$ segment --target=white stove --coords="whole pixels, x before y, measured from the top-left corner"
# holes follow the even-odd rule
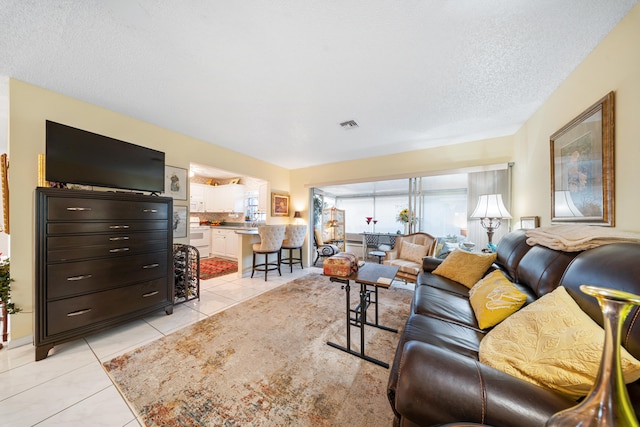
[[[210,226],[204,226],[200,225],[200,219],[197,217],[190,217],[190,244],[198,249],[201,258],[209,257],[210,253],[210,249],[211,233]]]

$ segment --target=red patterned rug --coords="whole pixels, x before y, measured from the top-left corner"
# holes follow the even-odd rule
[[[216,277],[232,273],[237,272],[238,268],[237,262],[229,260],[218,258],[208,258],[200,260],[200,279],[205,280]]]

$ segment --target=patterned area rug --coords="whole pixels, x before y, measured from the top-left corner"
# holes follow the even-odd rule
[[[393,414],[385,394],[389,370],[328,346],[329,340],[345,346],[345,291],[319,274],[311,274],[295,280],[140,348],[104,363],[105,369],[147,426],[391,426]],[[392,288],[380,290],[380,324],[401,329],[408,315],[412,291]],[[399,334],[370,327],[366,327],[367,355],[392,363]],[[359,349],[359,329],[352,328],[352,348]],[[352,286],[351,300],[358,298],[357,286]]]
[[[237,262],[229,260],[218,258],[208,258],[200,260],[200,279],[204,280],[232,273],[238,270]]]

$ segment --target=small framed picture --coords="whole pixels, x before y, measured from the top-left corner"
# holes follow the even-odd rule
[[[525,217],[521,217],[520,220],[521,225],[521,229],[533,229],[539,227],[539,217],[537,216],[527,216]]]
[[[187,226],[188,228],[187,219],[187,206],[177,206],[173,205],[173,220],[172,224],[173,228],[173,238],[183,238],[187,237]]]
[[[285,194],[281,194],[272,192],[271,203],[271,216],[280,217],[289,216],[289,206],[290,196]]]
[[[187,188],[188,184],[187,179],[187,170],[182,168],[165,165],[165,189],[163,195],[171,197],[175,200],[187,200]]]

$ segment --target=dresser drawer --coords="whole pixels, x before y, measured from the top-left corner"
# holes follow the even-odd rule
[[[167,279],[163,278],[140,284],[75,297],[47,303],[47,335],[57,334],[112,319],[152,307],[167,301],[169,297],[168,292]]]
[[[132,201],[66,197],[52,198],[48,199],[47,220],[94,220],[125,219],[142,220],[165,219],[169,219],[169,212],[168,205],[162,202],[146,201]]]
[[[139,221],[124,220],[120,221],[98,222],[69,222],[47,223],[47,233],[51,235],[74,234],[93,233],[133,232],[142,231],[152,231],[167,230],[168,224],[167,220]]]
[[[167,276],[167,251],[157,252],[126,257],[116,257],[112,259],[71,262],[59,264],[52,264],[47,266],[47,300],[66,297],[109,289],[117,285],[135,283]]]
[[[47,255],[48,263],[64,261],[68,261],[101,257],[114,257],[124,255],[130,255],[145,252],[161,250],[169,250],[166,230],[156,232],[140,233],[93,235],[54,237],[47,237]]]

